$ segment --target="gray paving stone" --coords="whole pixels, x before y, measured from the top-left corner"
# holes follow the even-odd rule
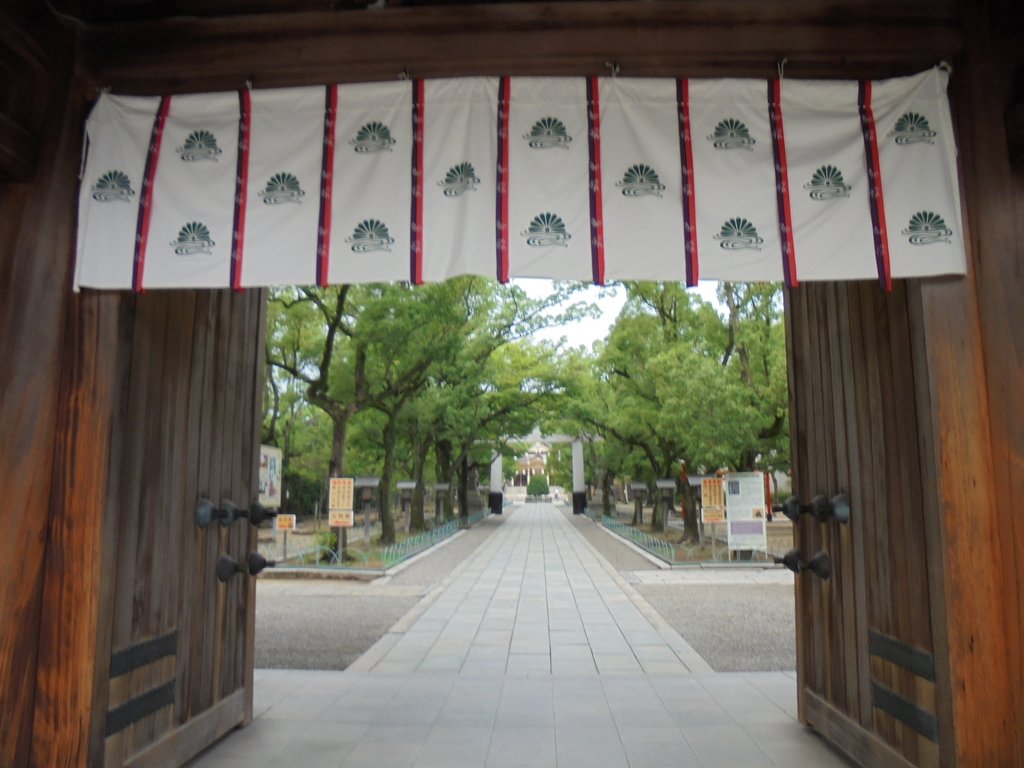
[[[256,671],[255,721],[192,762],[199,768],[262,768],[269,766],[392,768],[710,768],[742,766],[841,768],[849,764],[795,721],[795,676],[791,673],[715,674],[677,632],[670,628],[578,532],[575,523],[550,506],[537,505],[514,510],[475,551],[346,672]]]

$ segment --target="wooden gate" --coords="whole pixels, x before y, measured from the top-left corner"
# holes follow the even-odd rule
[[[798,680],[801,717],[865,765],[876,766],[938,766],[941,751],[951,755],[952,737],[946,643],[940,526],[928,464],[931,422],[927,400],[924,353],[917,315],[907,302],[914,289],[899,280],[889,296],[870,283],[805,285],[787,293],[795,491],[805,502],[817,494],[848,493],[853,508],[850,523],[820,523],[808,514],[801,517],[798,540],[805,558],[822,549],[832,557],[833,575],[825,582],[806,572],[797,578]]]
[[[256,545],[256,533],[246,520],[200,528],[195,523],[196,499],[229,500],[244,508],[255,500],[262,389],[262,342],[265,302],[262,292],[188,291],[116,297],[118,355],[112,373],[113,406],[97,643],[97,670],[90,750],[90,766],[179,765],[215,739],[251,717],[255,580],[239,574],[223,585],[214,576],[217,557],[227,553],[240,562]]]

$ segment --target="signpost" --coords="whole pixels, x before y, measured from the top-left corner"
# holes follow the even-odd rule
[[[279,514],[275,519],[275,531],[279,531],[283,532],[283,560],[287,560],[288,555],[287,550],[288,532],[296,529],[296,515],[292,514]]]
[[[712,558],[717,560],[717,537],[718,525],[726,521],[726,509],[723,477],[707,477],[701,479],[701,520],[703,524],[713,526],[711,535],[712,543]]]
[[[334,531],[337,538],[337,551],[340,562],[344,563],[347,556],[347,529],[354,526],[354,511],[353,507],[354,491],[354,480],[350,478],[331,477],[329,488],[329,527]]]
[[[728,520],[728,548],[730,553],[739,550],[760,550],[767,553],[766,508],[764,475],[759,472],[746,472],[744,473],[729,473],[724,476],[725,501]]]

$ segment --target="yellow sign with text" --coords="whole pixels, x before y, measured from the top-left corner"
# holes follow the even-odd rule
[[[718,477],[714,478],[703,478],[701,482],[702,508],[702,521],[707,524],[722,523],[726,521],[726,509],[723,478]]]
[[[353,510],[354,488],[354,482],[353,478],[339,478],[335,477],[330,479],[329,494],[329,502],[328,506],[331,513],[337,510]]]

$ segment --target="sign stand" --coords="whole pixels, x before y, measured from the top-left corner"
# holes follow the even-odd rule
[[[336,552],[340,563],[344,563],[348,557],[348,550],[347,531],[354,523],[353,499],[354,495],[354,480],[350,478],[331,477],[330,481],[329,498],[329,526],[337,537]]]
[[[283,554],[282,561],[286,561],[288,557],[288,531],[295,531],[297,518],[295,514],[278,514],[275,520],[275,531],[279,531],[283,532]]]
[[[731,561],[733,552],[741,550],[762,551],[767,556],[767,543],[765,485],[763,472],[744,472],[742,473],[729,473],[724,476],[725,500],[727,512],[728,547]]]
[[[723,477],[707,477],[701,479],[701,517],[702,523],[711,525],[712,551],[713,560],[717,560],[717,537],[719,524],[726,521],[726,509]]]

